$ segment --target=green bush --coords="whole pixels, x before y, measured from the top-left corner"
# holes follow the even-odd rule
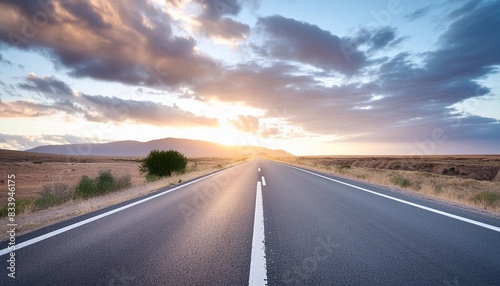
[[[486,191],[484,191],[472,197],[472,199],[474,202],[482,204],[484,208],[497,206],[496,205],[500,202],[500,194],[495,193]]]
[[[21,199],[16,199],[15,204],[15,211],[16,215],[23,213],[26,210],[33,207],[36,199],[34,198],[19,198]],[[0,217],[6,217],[8,214],[8,206],[7,204],[0,208]]]
[[[78,198],[88,198],[96,195],[96,188],[94,182],[95,181],[91,179],[87,176],[86,175],[82,176],[75,190],[75,197]]]
[[[76,188],[75,193],[75,198],[88,198],[101,195],[130,187],[131,185],[131,176],[127,175],[115,179],[110,171],[100,171],[98,175],[94,180],[86,176],[82,176]]]
[[[101,171],[96,178],[94,182],[95,184],[95,188],[97,195],[103,194],[109,192],[114,191],[116,187],[116,182],[112,175],[109,171]]]
[[[162,178],[156,175],[150,174],[146,174],[146,182],[153,182],[158,181]]]
[[[51,185],[46,185],[40,195],[40,197],[35,200],[34,205],[35,209],[39,210],[48,208],[57,205],[59,205],[70,200],[71,198],[71,189],[67,184],[56,183]]]
[[[392,181],[395,185],[403,187],[409,187],[413,184],[410,181],[404,178],[400,175],[396,175],[396,176],[392,178]]]
[[[173,172],[185,172],[188,160],[183,154],[177,151],[173,150],[163,151],[165,150],[152,150],[145,159],[143,159],[140,169],[141,173],[146,173],[149,175],[154,175],[160,177],[171,176]]]

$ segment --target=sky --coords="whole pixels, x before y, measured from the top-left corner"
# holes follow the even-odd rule
[[[145,141],[169,137],[205,140],[228,145],[255,145],[285,150],[295,155],[375,155],[500,154],[500,1],[422,1],[400,0],[365,1],[275,0],[98,0],[32,1],[0,0],[0,149],[24,150],[42,145],[132,140]]]

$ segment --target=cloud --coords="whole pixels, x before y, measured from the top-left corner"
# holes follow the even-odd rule
[[[25,117],[36,117],[52,115],[56,112],[57,108],[54,108],[53,106],[35,103],[31,101],[23,100],[14,101],[10,102],[5,102],[0,99],[0,117],[6,118]]]
[[[493,144],[500,141],[500,122],[496,120],[458,113],[452,106],[465,100],[490,94],[490,90],[477,81],[497,71],[500,64],[500,40],[493,27],[500,26],[500,20],[496,11],[500,11],[500,2],[486,2],[450,22],[447,30],[441,35],[434,51],[416,55],[404,51],[371,65],[363,74],[365,78],[353,76],[350,81],[341,81],[332,85],[325,85],[312,73],[303,74],[298,66],[279,62],[266,66],[253,63],[238,66],[226,72],[224,78],[198,85],[195,90],[202,96],[214,96],[220,100],[245,102],[249,106],[269,111],[266,115],[273,118],[272,111],[286,109],[288,113],[282,117],[289,125],[315,134],[334,135],[345,142],[405,142],[412,145],[419,140],[431,140],[435,129],[445,132],[448,142],[464,142],[472,138]],[[323,46],[328,46],[329,40],[336,39],[331,34],[311,25],[277,16],[258,20],[261,29],[270,30],[263,32],[276,36],[276,42],[269,39],[263,44],[269,46],[260,53],[279,59],[303,63],[308,62],[321,66],[320,59],[324,58],[326,64],[328,56],[322,57],[320,52],[306,54],[310,44],[318,45],[321,41],[315,38],[315,34],[326,40]],[[367,47],[381,49],[390,46],[400,38],[394,28],[384,28],[362,39]],[[272,130],[261,130],[265,135],[281,131],[273,126]],[[310,31],[309,35],[291,34],[302,29]],[[373,58],[366,58],[363,63],[373,62]]]
[[[175,35],[172,28],[173,19],[169,15],[146,0],[122,0],[113,2],[49,1],[4,1],[0,3],[0,42],[23,49],[46,52],[58,66],[63,66],[69,69],[69,73],[76,77],[87,77],[109,81],[116,81],[128,84],[176,87],[180,84],[190,84],[200,79],[209,78],[219,68],[217,63],[196,49],[196,42],[192,37]]]
[[[73,15],[73,16],[87,25],[90,25],[98,30],[103,29],[108,29],[112,28],[112,25],[106,22],[102,16],[95,7],[88,3],[83,1],[73,0],[65,0],[60,3],[65,10]]]
[[[17,86],[28,91],[35,92],[43,96],[47,102],[43,103],[37,103],[29,101],[16,101],[6,102],[0,101],[1,117],[35,117],[51,115],[56,113],[61,112],[73,117],[83,117],[89,121],[98,122],[108,122],[117,123],[131,121],[140,124],[148,124],[158,126],[171,126],[175,127],[198,126],[216,127],[219,123],[216,119],[196,115],[187,111],[183,110],[176,106],[169,106],[154,102],[149,101],[127,100],[116,97],[107,97],[99,95],[89,95],[74,91],[65,83],[54,77],[48,76],[40,77],[34,74],[30,74],[26,77],[25,81]]]
[[[196,126],[214,127],[218,126],[218,120],[213,118],[209,118],[201,116],[197,116],[192,113],[183,110],[176,106],[169,106],[149,101],[124,100],[116,97],[107,97],[96,95],[81,95],[83,104],[85,104],[87,111],[84,116],[90,121],[105,122],[113,122],[117,123],[127,121],[132,121],[141,124],[149,124],[157,126],[189,127]]]
[[[326,134],[351,134],[375,127],[382,120],[383,116],[372,115],[373,119],[367,120],[366,125],[353,123],[354,118],[357,123],[364,120],[362,111],[352,109],[356,105],[360,105],[370,100],[372,88],[370,84],[362,85],[351,85],[327,87],[322,85],[311,75],[297,75],[293,65],[276,64],[270,67],[264,67],[254,64],[248,65],[241,65],[229,72],[220,81],[207,83],[198,86],[196,91],[206,97],[214,96],[223,101],[235,101],[244,102],[250,106],[268,111],[266,116],[278,118],[282,118],[291,124],[311,132]],[[286,115],[275,111],[287,109]]]
[[[439,49],[434,52],[428,54],[427,61],[429,63],[427,67],[429,71],[428,76],[436,76],[437,79],[450,78],[454,79],[453,83],[457,84],[465,79],[477,79],[497,70],[500,63],[500,39],[495,28],[500,26],[500,19],[497,12],[500,8],[500,2],[496,1],[491,1],[479,6],[465,14],[452,23],[447,31],[439,38]]]
[[[468,1],[460,7],[450,12],[447,16],[450,19],[455,19],[462,16],[467,14],[471,11],[473,10],[481,4],[481,1],[477,0],[471,0],[473,1]],[[452,3],[452,1],[448,2],[451,3]]]
[[[257,52],[264,56],[275,59],[297,62],[310,65],[318,68],[330,71],[337,71],[348,75],[352,75],[365,65],[366,56],[350,43],[349,39],[341,38],[329,32],[318,27],[318,26],[277,15],[275,16],[260,18],[257,23],[257,28],[261,33],[264,39],[264,43],[256,48]]]
[[[213,20],[219,19],[225,16],[234,16],[238,15],[242,7],[240,1],[236,0],[195,0],[195,2],[201,4],[203,8],[202,18]]]
[[[0,54],[0,63],[3,63],[8,65],[12,65],[12,62],[8,61],[10,60],[4,59],[2,54]]]
[[[359,31],[356,36],[351,39],[352,45],[355,46],[365,46],[368,48],[366,52],[371,53],[391,47],[392,47],[402,42],[406,38],[402,37],[397,38],[397,29],[387,26],[374,29],[370,29],[364,28]]]
[[[259,129],[259,120],[257,117],[249,115],[247,116],[240,115],[237,120],[232,120],[231,123],[238,129],[244,132],[251,133],[256,133]]]
[[[433,5],[428,5],[430,6],[423,7],[416,10],[406,15],[405,14],[405,18],[411,21],[415,21],[423,17],[424,17],[430,13],[434,7]]]
[[[0,133],[0,149],[21,150],[25,150],[40,146],[47,145],[71,144],[92,143],[103,143],[103,141],[96,140],[96,138],[86,137],[79,137],[71,135],[48,135],[44,134],[40,135],[18,135],[4,134]]]
[[[197,29],[203,35],[210,38],[226,40],[227,41],[238,42],[244,39],[250,33],[250,27],[247,25],[236,21],[230,18],[239,14],[243,7],[244,1],[232,0],[193,0],[202,6],[202,13],[194,18],[198,23]]]
[[[464,144],[474,138],[479,142],[489,142],[492,146],[500,141],[500,121],[458,112],[453,106],[466,100],[491,94],[491,90],[481,84],[480,80],[498,71],[500,64],[500,39],[495,28],[500,26],[498,15],[499,1],[468,2],[444,15],[445,29],[431,51],[415,55],[407,51],[393,51],[380,58],[380,52],[385,51],[406,40],[395,27],[366,28],[344,37],[311,24],[280,16],[260,17],[254,27],[238,22],[236,17],[249,2],[229,0],[167,0],[174,8],[188,3],[199,6],[199,14],[192,16],[200,24],[197,31],[206,37],[240,41],[251,33],[251,46],[260,58],[226,67],[200,52],[195,38],[177,32],[179,23],[150,1],[122,1],[108,3],[67,1],[63,3],[50,1],[43,7],[37,1],[3,1],[0,5],[0,40],[9,45],[50,55],[57,66],[71,75],[138,85],[189,86],[189,97],[207,100],[213,98],[226,102],[237,102],[265,111],[264,115],[239,117],[231,122],[239,131],[255,133],[266,138],[285,138],[315,134],[336,136],[338,142],[387,142],[413,144],[433,139],[433,132],[442,132],[447,144]],[[131,122],[161,126],[217,126],[217,119],[199,116],[181,108],[141,99],[127,99],[79,93],[55,77],[41,77],[31,74],[15,87],[37,95],[36,100],[0,101],[0,117],[36,117],[62,113],[71,116],[99,122]],[[429,14],[434,5],[412,11],[405,19],[414,21]],[[37,29],[29,30],[29,23]]]
[[[35,73],[31,73],[26,77],[26,81],[18,85],[20,88],[31,91],[40,92],[55,98],[71,96],[72,90],[67,84],[59,80],[54,77],[49,76],[43,77],[38,77]]]
[[[199,30],[206,36],[211,37],[216,39],[219,38],[224,40],[235,41],[239,41],[243,39],[248,35],[250,31],[250,27],[248,25],[240,23],[229,18],[224,18],[217,21],[205,20],[200,22]]]

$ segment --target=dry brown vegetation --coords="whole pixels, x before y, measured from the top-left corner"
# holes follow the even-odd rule
[[[85,200],[70,200],[64,204],[36,211],[31,207],[26,208],[24,212],[16,216],[18,225],[17,234],[19,235],[38,228],[112,205],[137,197],[141,196],[167,186],[177,184],[221,169],[242,162],[243,158],[190,158],[186,173],[173,175],[155,182],[146,182],[145,175],[139,172],[141,157],[112,157],[90,156],[68,156],[44,154],[5,150],[0,150],[0,191],[0,208],[7,204],[7,174],[15,174],[16,191],[15,196],[17,202],[22,199],[37,198],[44,189],[63,185],[73,190],[83,175],[94,178],[99,172],[109,170],[116,177],[130,175],[132,186],[125,190]],[[6,224],[7,218],[0,218],[0,223]],[[0,240],[7,238],[2,232]]]
[[[469,207],[482,209],[500,216],[500,155],[470,155],[468,156],[415,156],[411,157],[397,156],[377,156],[373,157],[359,156],[301,157],[289,158],[275,158],[276,160],[298,166],[374,184],[381,186],[408,191]]]

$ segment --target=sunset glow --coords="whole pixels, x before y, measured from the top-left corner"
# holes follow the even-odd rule
[[[317,1],[191,0],[169,1],[55,1],[2,1],[0,7],[0,148],[24,150],[41,145],[126,140],[144,141],[169,137],[204,140],[229,145],[256,145],[285,150],[296,155],[344,154],[399,154],[500,153],[500,40],[498,36],[500,1],[494,1]]]

